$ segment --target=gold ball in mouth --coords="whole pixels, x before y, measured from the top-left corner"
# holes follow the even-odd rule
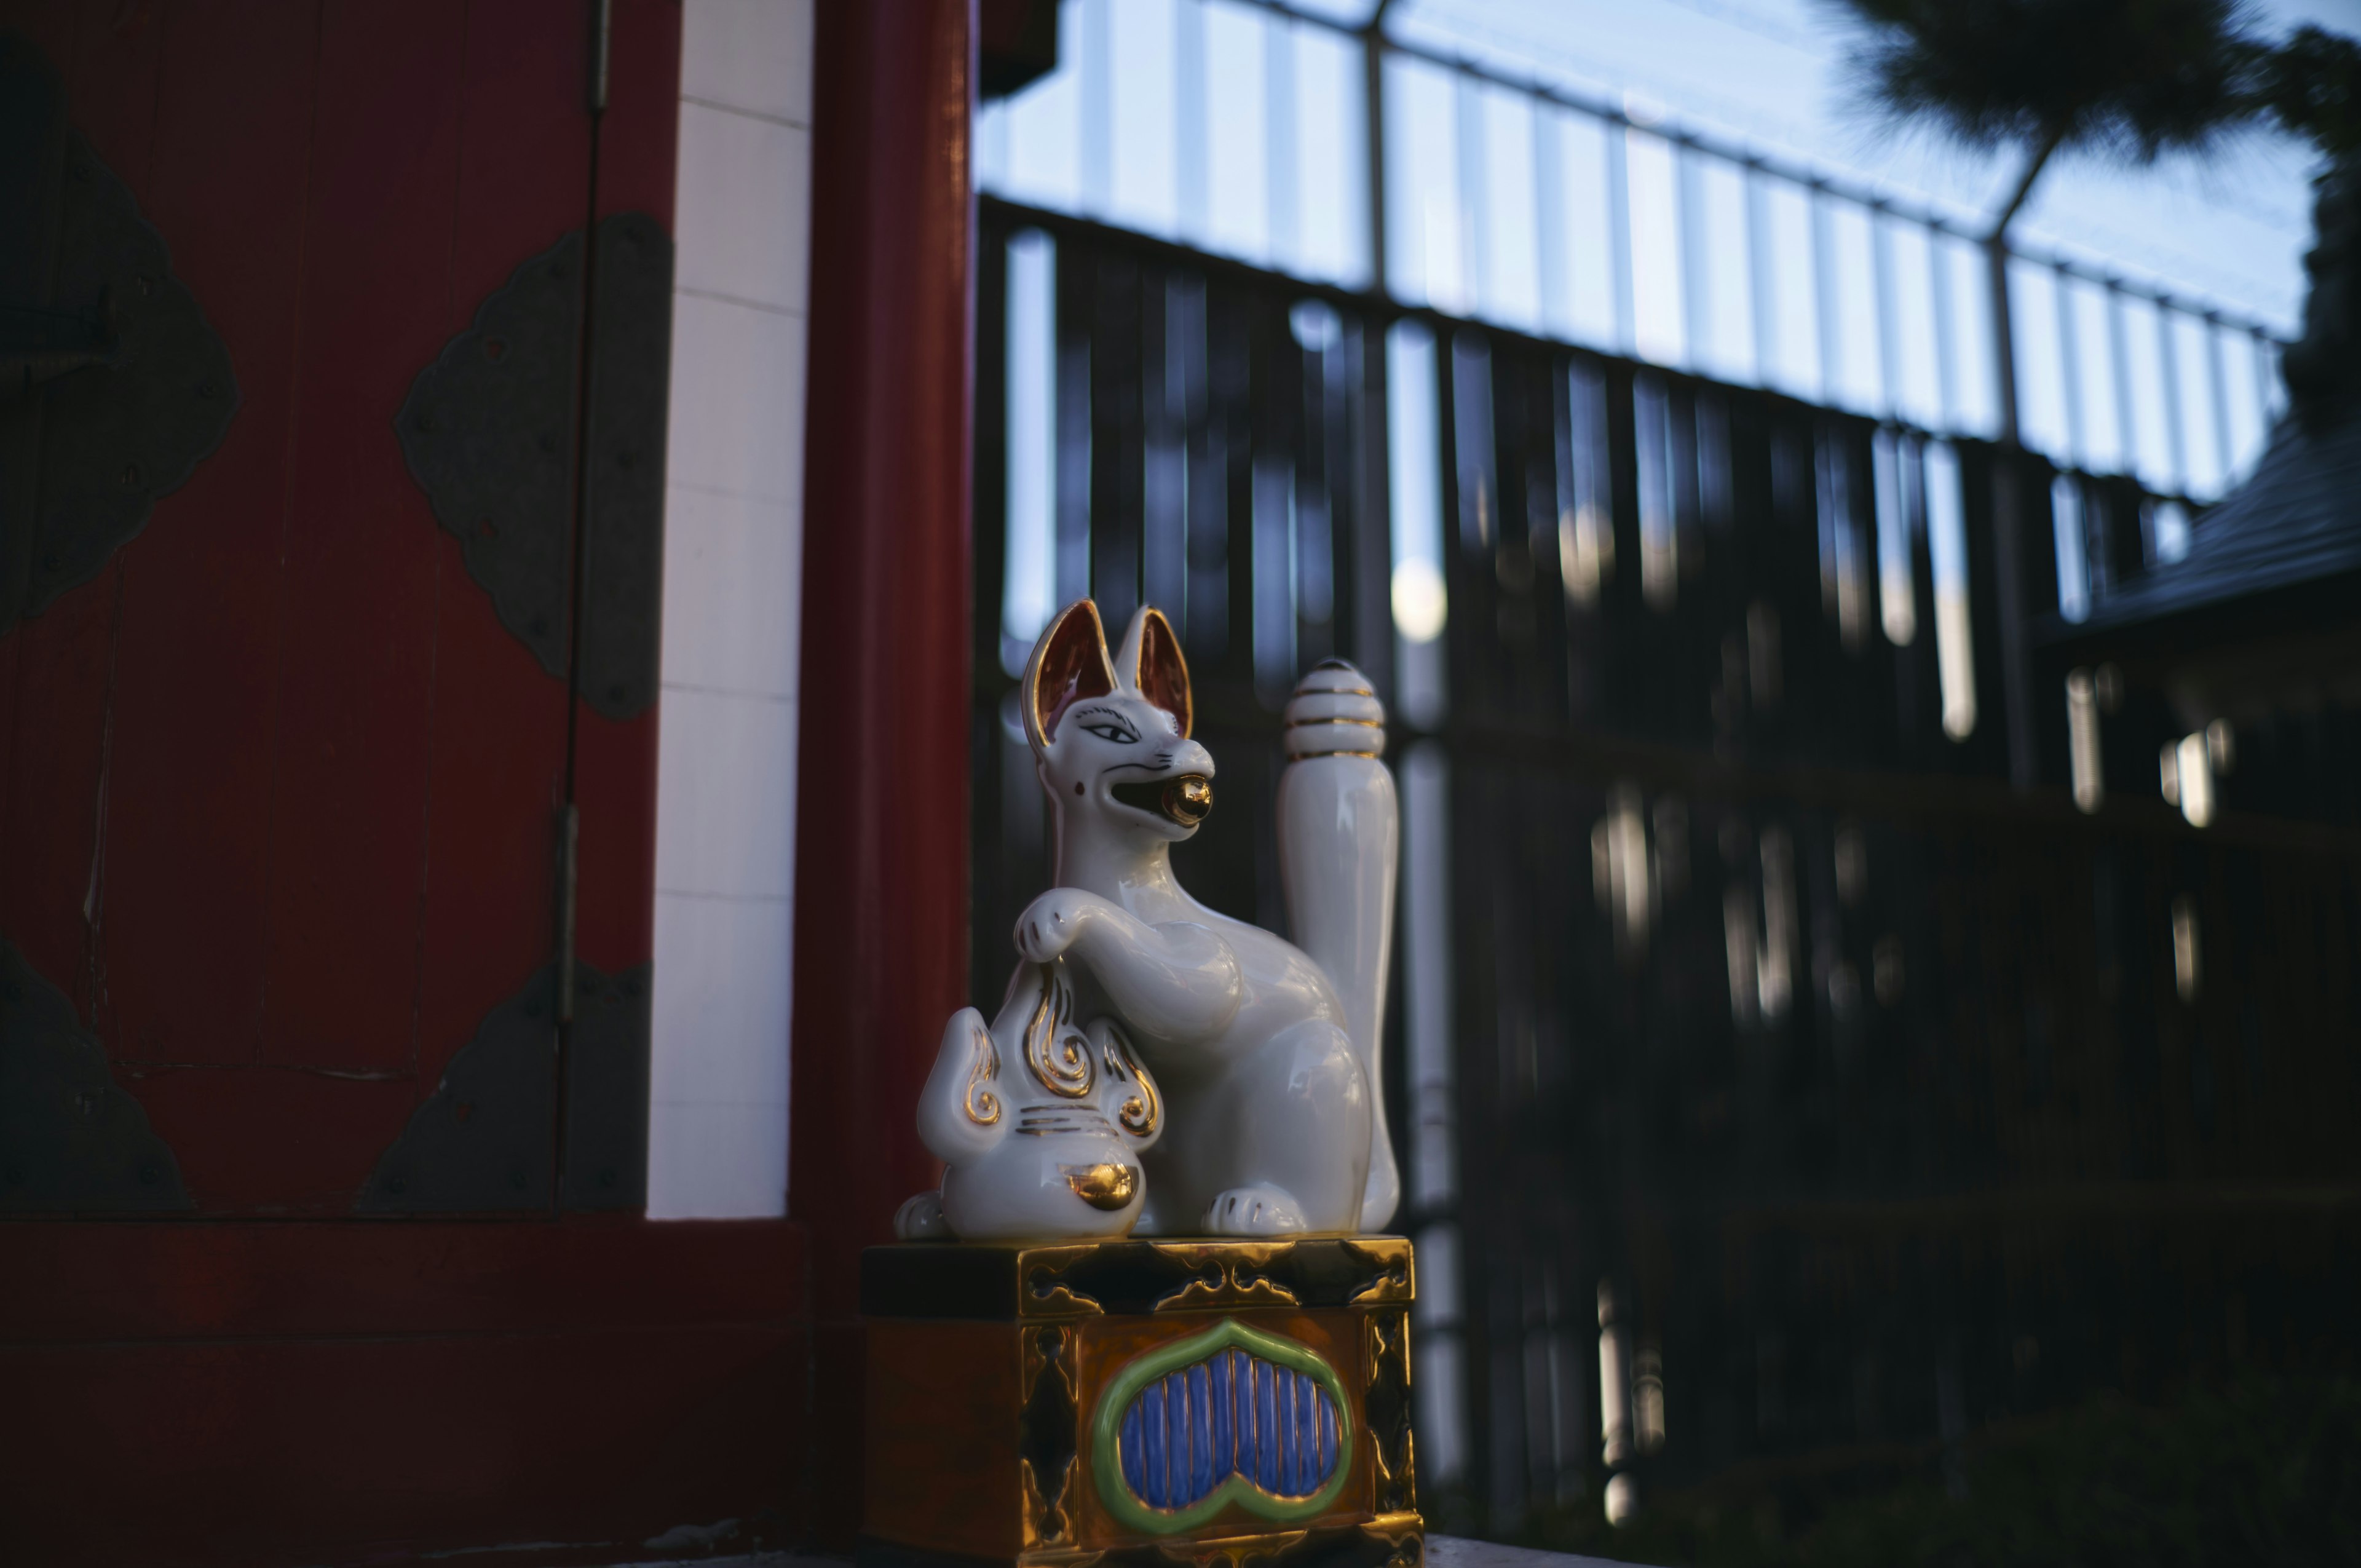
[[[1137,1172],[1126,1165],[1107,1163],[1086,1167],[1060,1166],[1060,1172],[1076,1196],[1093,1208],[1105,1212],[1119,1211],[1131,1201],[1137,1190]]]
[[[1185,828],[1195,828],[1211,811],[1213,804],[1212,781],[1204,775],[1191,773],[1165,779],[1149,779],[1114,784],[1108,792],[1115,802],[1134,810],[1159,817]]]
[[[1185,826],[1194,827],[1202,821],[1212,809],[1213,799],[1211,781],[1202,775],[1190,774],[1175,778],[1165,787],[1161,803],[1164,813],[1173,820]]]

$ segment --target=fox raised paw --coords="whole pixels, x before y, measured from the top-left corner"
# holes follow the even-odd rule
[[[1097,895],[1071,887],[1058,887],[1038,895],[1019,916],[1013,934],[1018,956],[1029,963],[1044,963],[1060,957],[1081,938],[1087,923],[1108,914],[1123,915],[1120,907]]]

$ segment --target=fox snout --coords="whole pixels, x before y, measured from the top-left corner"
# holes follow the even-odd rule
[[[1194,828],[1211,813],[1213,802],[1213,778],[1214,768],[1210,753],[1195,740],[1186,740],[1154,757],[1154,764],[1166,771],[1154,777],[1117,784],[1110,787],[1110,795],[1122,805],[1163,817],[1182,828]]]

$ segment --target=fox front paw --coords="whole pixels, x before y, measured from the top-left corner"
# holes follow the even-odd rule
[[[1062,955],[1080,936],[1085,924],[1106,902],[1095,895],[1071,888],[1056,888],[1038,895],[1018,917],[1014,935],[1016,950],[1027,961],[1046,963]]]
[[[1277,1188],[1260,1184],[1230,1189],[1217,1196],[1205,1210],[1203,1226],[1208,1233],[1219,1235],[1263,1236],[1301,1233],[1308,1229],[1301,1209],[1290,1196]]]

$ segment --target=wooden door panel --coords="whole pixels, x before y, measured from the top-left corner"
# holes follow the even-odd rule
[[[651,962],[653,948],[656,715],[652,709],[620,724],[590,712],[586,702],[577,729],[577,795],[581,825],[577,940],[581,959],[611,976]]]
[[[410,1077],[332,1074],[314,1069],[250,1063],[231,1067],[135,1065],[117,1069],[117,1078],[137,1094],[155,1132],[174,1153],[183,1183],[199,1212],[210,1215],[340,1216],[347,1213],[382,1150],[400,1135],[414,1106]]]
[[[446,1069],[495,1011],[530,991],[557,948],[555,833],[567,780],[568,688],[506,627],[408,469],[394,422],[419,376],[516,270],[590,217],[589,13],[580,0],[321,5],[0,5],[0,21],[38,39],[67,84],[69,119],[131,187],[236,367],[240,400],[230,435],[97,576],[0,636],[0,932],[69,1000],[178,1158],[188,1190],[204,1212],[346,1212]],[[602,733],[589,909],[602,965],[645,962],[652,864],[653,711]],[[653,44],[612,79],[664,119],[657,145],[619,160],[625,202],[669,219],[677,8],[619,6]]]
[[[11,792],[16,771],[16,753],[18,739],[16,717],[21,637],[0,635],[0,850],[9,843],[7,826],[13,819],[10,810]],[[0,935],[7,930],[8,901],[4,891],[0,891]]]
[[[267,917],[270,936],[261,1060],[343,1071],[401,1072],[409,1069],[431,738],[439,543],[392,437],[392,416],[409,382],[447,338],[467,10],[456,0],[400,5],[335,5],[324,10],[297,393],[302,422],[288,479],[291,521],[282,582],[287,657],[280,671],[272,863]]]
[[[88,894],[99,818],[102,760],[105,744],[104,706],[118,574],[112,567],[97,579],[60,596],[41,615],[21,622],[8,639],[16,644],[15,742],[12,751],[8,819],[0,830],[0,933],[16,945],[38,973],[69,996],[86,1018],[93,1002],[93,955],[82,910]]]
[[[163,0],[131,0],[127,5],[82,5],[76,18],[71,63],[52,54],[51,62],[66,79],[74,123],[89,139],[99,155],[145,206],[154,144],[156,86],[168,30]]]
[[[240,406],[221,445],[157,510],[125,565],[114,712],[103,939],[107,984],[99,1003],[100,1031],[115,1063],[242,1065],[257,1058],[265,1003],[265,895],[270,861],[280,674],[285,652],[280,570],[290,523],[283,469],[300,425],[294,382],[302,279],[302,227],[318,51],[317,5],[221,0],[174,8],[170,49],[155,93],[158,136],[145,211],[171,246],[173,267],[232,349]]]
[[[73,999],[85,1017],[103,997],[104,969],[92,925],[104,914],[94,880],[104,816],[104,763],[109,740],[104,714],[119,620],[120,559],[96,576],[59,596],[42,615],[20,622],[10,641],[17,643],[9,817],[0,830],[0,933],[15,942],[38,974]],[[157,48],[149,17],[103,16],[99,7],[49,5],[1,13],[7,26],[36,39],[64,86],[71,124],[136,197],[142,192],[149,160]]]
[[[582,959],[612,976],[649,964],[653,952],[657,713],[653,704],[625,718],[610,718],[587,697],[577,702],[575,779],[580,833],[577,942]],[[624,0],[613,7],[609,100],[603,124],[595,205],[601,219],[627,212],[655,214],[670,227],[675,165],[681,24],[677,0]],[[663,499],[663,404],[657,404],[653,450],[637,455],[636,463],[652,466],[659,509]],[[644,582],[651,628],[660,592],[660,576],[652,570]],[[669,377],[669,365],[633,370],[660,383]]]
[[[406,497],[416,507],[419,532],[435,541],[445,574],[436,639],[454,654],[436,677],[434,790],[437,800],[465,795],[484,803],[480,811],[434,813],[429,824],[419,1005],[418,1086],[423,1099],[493,1007],[517,992],[556,949],[557,824],[565,790],[566,689],[497,617],[490,596],[468,574],[457,541],[437,524],[425,496],[404,476]],[[589,127],[586,102],[588,30],[579,7],[560,0],[473,8],[462,109],[468,132],[459,164],[450,299],[434,350],[467,328],[484,301],[507,284],[519,267],[583,225],[589,187]]]
[[[0,26],[15,30],[29,39],[61,75],[70,78],[82,12],[77,0],[8,0],[0,6]]]
[[[525,1135],[596,1109],[609,1168],[644,1127],[646,981],[652,927],[656,585],[679,16],[670,0],[615,5],[607,159],[592,189],[588,16],[583,0],[313,5],[93,0],[82,5],[0,4],[0,21],[41,39],[66,84],[69,120],[126,181],[236,368],[238,399],[229,434],[94,576],[0,635],[0,929],[104,1048],[205,1212],[328,1212],[405,1208],[385,1173],[421,1117],[465,1124],[473,1105],[438,1090],[464,1051],[507,1028],[497,1081]],[[644,658],[569,715],[568,676],[501,618],[442,498],[431,503],[397,426],[425,371],[456,342],[498,359],[502,345],[463,336],[524,262],[586,233],[598,216],[600,243],[630,246],[641,305],[612,339],[629,345],[637,424],[586,416],[615,480],[589,526],[643,596],[590,593],[609,654],[615,626],[637,627]],[[576,945],[599,1018],[577,1025],[577,1047],[605,1066],[558,1093],[556,992],[558,835],[570,782],[583,827]],[[593,1206],[631,1206],[640,1183],[602,1168]],[[542,451],[574,449],[577,411],[555,405]],[[521,1207],[556,1190],[539,1178]]]

